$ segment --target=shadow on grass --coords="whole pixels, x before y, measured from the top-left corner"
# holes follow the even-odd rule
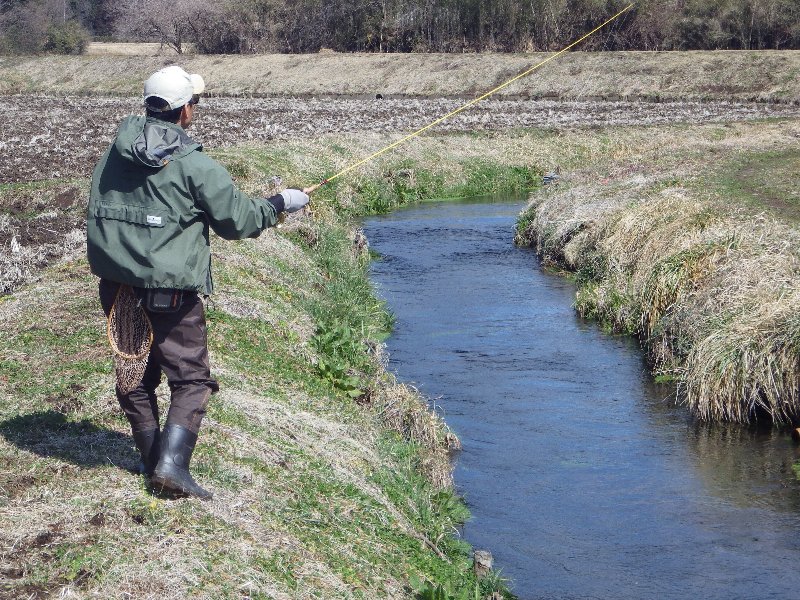
[[[138,456],[131,436],[99,426],[89,420],[71,421],[64,414],[51,410],[16,416],[0,422],[0,435],[16,446],[44,457],[61,459],[82,467],[92,468],[112,464],[124,470],[135,471],[138,464]]]

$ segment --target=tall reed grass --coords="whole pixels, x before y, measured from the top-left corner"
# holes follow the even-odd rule
[[[522,220],[517,242],[533,244],[545,260],[574,271],[579,284],[575,306],[582,315],[601,320],[609,329],[638,335],[647,351],[656,374],[677,380],[680,398],[698,418],[710,421],[748,422],[768,416],[775,424],[800,421],[800,234],[791,223],[721,202],[719,197],[690,187],[666,184],[663,180],[625,181],[609,187],[590,183],[537,195]]]

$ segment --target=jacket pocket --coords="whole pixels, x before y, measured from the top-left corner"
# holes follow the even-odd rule
[[[100,204],[95,207],[94,216],[98,218],[116,220],[143,226],[156,227],[164,227],[168,219],[168,211],[161,209],[155,209],[139,206],[116,204],[111,205],[107,204]]]

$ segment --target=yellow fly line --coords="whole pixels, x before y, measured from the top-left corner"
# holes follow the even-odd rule
[[[562,49],[527,70],[458,108],[437,119],[425,126],[385,147],[371,155],[349,166],[312,187],[309,191],[312,191],[351,171],[430,129],[449,118],[488,98],[500,90],[520,79],[527,76],[549,62],[565,53],[614,21],[635,5],[631,4],[591,31]]]

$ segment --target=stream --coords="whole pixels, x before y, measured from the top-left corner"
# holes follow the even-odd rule
[[[800,453],[787,434],[771,429],[696,423],[682,406],[676,406],[673,387],[654,384],[637,340],[605,334],[595,323],[580,319],[572,306],[576,289],[568,279],[543,271],[533,250],[513,247],[513,228],[524,198],[495,198],[469,201],[425,203],[364,221],[370,248],[381,256],[371,265],[373,283],[396,317],[396,328],[387,342],[391,370],[434,402],[464,445],[455,458],[455,482],[473,514],[461,533],[475,548],[491,550],[495,564],[520,599],[574,599],[715,598],[724,599],[800,598],[800,487],[791,468]]]

